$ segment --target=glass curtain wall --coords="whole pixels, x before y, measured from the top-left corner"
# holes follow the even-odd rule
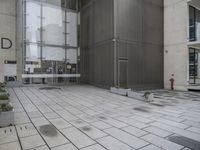
[[[189,40],[192,41],[199,41],[200,39],[200,10],[195,8],[196,7],[190,6],[189,7]]]
[[[80,57],[78,42],[78,1],[76,0],[25,0],[24,3],[24,48],[23,52],[24,58],[24,71],[23,73],[24,83],[31,84],[53,84],[71,82],[76,82],[80,76],[79,71]]]
[[[190,48],[189,51],[189,72],[190,80],[190,84],[200,84],[200,50],[192,48]]]

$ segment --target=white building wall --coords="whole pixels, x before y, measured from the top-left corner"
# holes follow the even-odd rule
[[[170,83],[169,79],[170,79],[172,74],[174,74],[175,84],[175,90],[187,90],[186,85],[189,83],[187,82],[188,76],[188,49],[187,45],[188,37],[188,20],[189,22],[188,13],[188,7],[187,0],[164,0],[164,87],[167,89],[171,88],[170,87]]]
[[[1,40],[0,43],[0,81],[1,83],[4,79],[4,60],[15,60],[15,21],[16,17],[15,8],[15,0],[1,0],[0,3],[0,39],[3,38],[9,38],[12,42],[12,47],[9,49],[2,49],[1,46]]]

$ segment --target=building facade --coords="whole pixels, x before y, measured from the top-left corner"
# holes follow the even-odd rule
[[[89,83],[105,87],[116,86],[127,87],[135,89],[142,89],[163,88],[163,0],[93,0],[89,0],[82,3],[81,12],[82,19],[81,22],[81,51],[82,55],[81,60],[81,68],[83,80]]]
[[[163,0],[83,0],[11,0],[1,0],[2,7],[0,11],[2,20],[5,19],[0,36],[2,37],[3,49],[1,49],[1,66],[0,80],[12,81],[16,80],[24,84],[60,84],[80,81],[107,88],[113,86],[129,87],[135,89],[146,89],[163,88]]]
[[[173,78],[175,79],[174,85],[176,90],[181,90],[196,89],[200,83],[200,54],[199,52],[200,46],[200,0],[174,0],[173,1],[169,0],[165,0],[164,3],[164,87],[169,90],[170,86],[170,79]]]
[[[10,75],[12,76],[16,76],[16,43],[16,27],[16,4],[14,0],[2,0],[0,6],[0,82],[4,81],[4,76]],[[10,65],[5,61],[11,61],[9,62],[14,63],[14,65]]]

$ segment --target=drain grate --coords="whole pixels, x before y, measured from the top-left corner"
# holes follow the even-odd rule
[[[54,87],[42,87],[38,89],[43,90],[54,90],[56,89],[60,90],[62,88]]]
[[[42,134],[46,136],[53,137],[57,135],[58,134],[56,129],[53,125],[49,124],[49,125],[40,126],[39,129],[39,130]]]
[[[23,125],[18,125],[16,126],[19,137],[25,137],[35,135],[37,134],[37,132],[33,125],[31,124],[27,124]]]
[[[0,136],[5,136],[16,135],[16,132],[14,127],[8,127],[4,128],[1,128],[0,131]]]
[[[194,140],[186,137],[180,136],[172,136],[168,138],[169,140],[170,141],[178,144],[191,149],[196,150],[200,150],[200,142]]]

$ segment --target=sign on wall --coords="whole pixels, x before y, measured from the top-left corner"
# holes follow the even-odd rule
[[[12,41],[8,38],[2,37],[1,40],[1,44],[0,42],[1,48],[2,49],[10,49],[12,46]]]

